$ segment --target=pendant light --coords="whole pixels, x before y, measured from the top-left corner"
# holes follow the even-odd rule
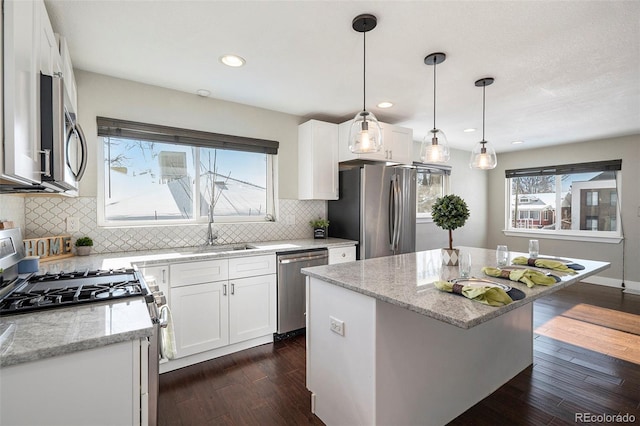
[[[421,161],[425,163],[444,163],[448,161],[450,157],[449,145],[446,137],[442,130],[436,128],[436,65],[444,62],[446,58],[446,54],[439,52],[428,55],[423,62],[428,65],[433,65],[434,72],[433,75],[434,80],[433,87],[433,129],[427,134],[423,140],[421,148]]]
[[[469,164],[471,168],[476,169],[486,170],[495,168],[497,165],[497,159],[495,151],[491,146],[487,146],[487,142],[485,139],[485,90],[486,86],[490,85],[494,82],[494,78],[483,78],[475,82],[475,87],[483,87],[483,107],[482,130],[482,139],[474,148],[471,154],[470,162]]]
[[[366,110],[366,33],[376,27],[377,23],[377,19],[374,15],[368,14],[362,14],[353,19],[352,27],[355,31],[363,33],[363,110],[357,113],[350,128],[349,141],[349,148],[352,153],[370,153],[379,152],[382,147],[382,130],[379,123],[374,114]]]

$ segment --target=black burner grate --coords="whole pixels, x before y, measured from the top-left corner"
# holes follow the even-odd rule
[[[126,270],[103,270],[40,275],[32,277],[25,285],[18,288],[0,301],[0,315],[22,313],[45,309],[65,307],[80,304],[105,301],[145,295],[149,292],[144,284],[139,280],[133,270]]]

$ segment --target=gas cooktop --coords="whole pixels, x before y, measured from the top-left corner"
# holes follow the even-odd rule
[[[24,281],[15,283],[14,289],[0,300],[0,315],[6,315],[30,312],[45,309],[58,308],[87,303],[92,303],[138,296],[148,296],[149,291],[139,272],[132,269],[120,269],[118,270],[94,270],[67,272],[63,272],[52,274],[34,275]]]

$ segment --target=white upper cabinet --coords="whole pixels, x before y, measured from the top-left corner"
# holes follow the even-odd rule
[[[77,87],[71,59],[65,37],[59,37],[59,50],[61,59],[62,73],[64,79],[65,99],[65,106],[67,106],[70,112],[77,114],[78,110],[77,105]]]
[[[311,120],[300,125],[298,129],[298,196],[300,200],[310,199],[321,200],[338,200],[338,124]]]
[[[411,165],[412,163],[413,135],[413,130],[411,129],[387,124],[383,124],[383,138],[388,148],[384,148],[387,160],[397,163]]]
[[[40,58],[37,53],[41,39],[40,23],[41,19],[40,10],[41,2],[23,1],[5,1],[3,27],[4,42],[3,46],[4,74],[4,97],[3,101],[4,111],[3,176],[20,182],[37,183],[41,182],[39,119],[39,82]]]
[[[39,64],[39,71],[43,74],[52,76],[55,75],[61,75],[62,71],[62,66],[59,48],[57,40],[49,19],[44,3],[38,2],[36,5],[37,12],[39,15],[39,25],[40,29],[39,33],[40,39],[38,51],[40,59]]]
[[[21,183],[41,183],[40,116],[40,73],[48,75],[58,75],[63,71],[58,44],[43,1],[4,1],[3,37],[4,87],[3,100],[4,133],[1,176]]]
[[[385,123],[380,123],[383,134],[383,146],[381,151],[375,153],[359,154],[352,153],[349,149],[349,133],[352,120],[339,124],[339,162],[355,160],[361,160],[380,161],[399,164],[412,164],[412,157],[413,133],[412,129],[406,128]]]

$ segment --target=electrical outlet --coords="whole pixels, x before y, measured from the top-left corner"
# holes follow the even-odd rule
[[[331,316],[330,317],[330,328],[333,332],[342,336],[344,336],[344,322]]]
[[[66,220],[66,231],[70,233],[77,232],[79,231],[79,219],[76,217],[67,217]]]
[[[292,215],[286,215],[285,223],[288,225],[295,225],[296,221],[295,219],[295,215],[291,214]]]

